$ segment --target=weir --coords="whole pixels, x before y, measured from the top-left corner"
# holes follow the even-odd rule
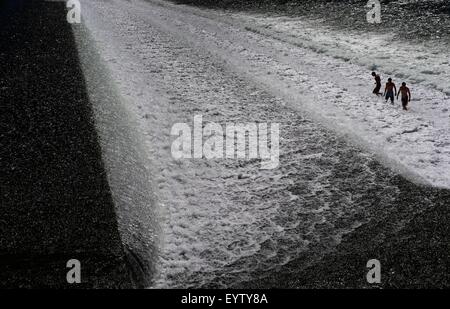
[[[152,167],[147,157],[145,142],[135,115],[128,108],[134,104],[120,95],[103,58],[99,54],[97,46],[89,30],[82,24],[72,24],[80,65],[86,84],[87,94],[92,105],[93,119],[99,139],[103,161],[105,165],[106,175],[118,220],[118,227],[135,284],[141,287],[149,287],[155,275],[160,235],[159,226],[159,214],[153,179]]]

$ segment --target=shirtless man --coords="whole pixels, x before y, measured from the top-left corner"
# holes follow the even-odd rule
[[[385,95],[386,102],[390,99],[391,99],[391,103],[394,104],[394,97],[396,92],[397,94],[397,89],[395,84],[392,82],[392,78],[389,78],[387,83],[386,84],[384,92],[384,97]]]
[[[411,96],[410,89],[407,87],[405,82],[403,82],[397,94],[397,100],[400,93],[402,94],[401,102],[402,101],[403,110],[407,110],[407,106],[411,99]]]
[[[376,86],[374,90],[373,89],[373,93],[377,95],[377,96],[382,94],[380,93],[381,85],[381,77],[377,74],[374,72],[372,72],[372,76],[374,77]]]

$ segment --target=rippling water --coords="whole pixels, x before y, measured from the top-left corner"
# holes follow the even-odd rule
[[[208,51],[196,49],[169,32],[163,31],[152,23],[158,16],[143,17],[125,5],[119,9],[97,1],[85,14],[86,22],[96,40],[103,58],[110,70],[127,110],[137,119],[139,130],[143,134],[146,162],[151,168],[158,204],[161,246],[156,263],[157,273],[155,287],[226,287],[261,278],[274,271],[281,271],[288,263],[303,257],[302,268],[316,262],[325,254],[333,251],[344,236],[370,221],[388,217],[401,206],[402,212],[395,224],[397,229],[431,204],[427,200],[421,201],[421,190],[413,203],[405,202],[406,188],[417,188],[393,171],[381,165],[373,155],[355,146],[345,138],[324,128],[261,87],[252,83],[214,59]],[[280,168],[273,170],[262,171],[258,160],[247,161],[225,160],[173,160],[170,153],[170,126],[178,122],[190,123],[195,115],[203,115],[204,122],[226,123],[273,122],[281,123]]]
[[[367,23],[366,16],[369,8],[366,8],[367,0],[307,0],[287,1],[267,0],[263,1],[257,0],[252,1],[228,0],[175,0],[175,2],[203,5],[228,9],[257,11],[298,16],[307,16],[322,20],[327,24],[352,31],[356,30],[392,33],[404,39],[415,40],[431,39],[440,41],[442,43],[449,41],[450,33],[450,3],[446,0],[381,0],[382,8],[382,23],[376,25]]]

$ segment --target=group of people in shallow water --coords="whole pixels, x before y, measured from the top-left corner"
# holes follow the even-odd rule
[[[376,86],[372,92],[378,96],[384,95],[386,102],[390,99],[392,104],[394,104],[395,97],[396,95],[397,101],[399,96],[401,93],[401,99],[403,110],[408,110],[407,106],[411,99],[411,95],[410,91],[405,82],[402,83],[402,85],[398,91],[394,82],[393,84],[392,78],[389,78],[387,82],[385,88],[383,95],[380,91],[382,86],[381,81],[381,76],[372,71],[372,76],[374,77]]]

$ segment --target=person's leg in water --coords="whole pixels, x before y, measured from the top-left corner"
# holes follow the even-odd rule
[[[403,111],[404,110],[408,110],[407,106],[408,104],[408,97],[402,97],[401,101],[402,100]]]
[[[378,96],[383,95],[380,93],[381,85],[381,84],[377,85],[376,84],[375,90],[374,88],[373,93],[377,95]]]
[[[388,91],[386,94],[385,98],[387,103],[389,99],[391,100],[391,104],[394,104],[394,92],[392,91]]]

